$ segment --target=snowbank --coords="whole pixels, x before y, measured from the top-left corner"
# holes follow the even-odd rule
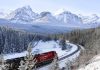
[[[89,64],[86,66],[82,68],[78,69],[79,70],[100,70],[100,54],[91,59]]]

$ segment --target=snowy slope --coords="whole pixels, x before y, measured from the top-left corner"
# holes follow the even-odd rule
[[[3,18],[5,16],[3,12],[0,12],[0,18]]]
[[[83,67],[77,70],[100,70],[100,55],[98,55],[94,57],[89,63],[89,64],[84,67]]]
[[[23,23],[24,24],[28,22],[30,23],[31,22],[36,18],[38,17],[38,14],[33,12],[31,8],[29,7],[31,6],[25,6],[21,8],[19,8],[9,14],[6,18],[10,20],[15,23],[19,22],[17,23]]]
[[[82,24],[82,19],[76,15],[71,13],[71,12],[61,9],[62,10],[58,10],[55,14],[55,17],[60,21],[64,23],[71,24]]]
[[[9,20],[1,19],[0,20],[0,26],[1,26],[14,29],[16,30],[29,32],[38,34],[42,35],[51,34],[57,34],[66,33],[71,31],[75,29],[84,29],[93,27],[97,27],[97,25],[96,24],[92,25],[85,24],[75,25],[74,26],[71,24],[66,24],[68,25],[65,24],[61,25],[63,24],[50,23],[50,22],[46,24],[47,23],[44,23],[40,22],[42,23],[37,23],[37,22],[33,24],[34,23],[27,24],[13,23]]]
[[[60,41],[56,42],[54,41],[50,41],[42,42],[44,41],[39,41],[37,45],[33,48],[32,52],[35,54],[38,53],[42,53],[50,51],[56,51],[58,54],[59,59],[60,58],[69,54],[75,51],[76,49],[77,51],[77,46],[73,44],[69,43],[66,44],[71,45],[69,47],[71,48],[63,51],[62,52],[61,47],[58,42]],[[19,57],[26,56],[26,53],[28,52],[25,51],[21,53],[9,54],[5,55],[4,59],[5,57],[5,61],[6,59],[10,59]],[[68,47],[67,45],[66,47]]]
[[[100,23],[100,17],[98,15],[94,14],[90,15],[92,16],[83,16],[81,15],[78,17],[82,18],[83,23],[85,24],[90,23],[90,24],[95,23]]]
[[[3,12],[0,11],[0,18],[5,18],[5,17],[7,14]]]
[[[68,11],[63,10],[59,12],[56,12],[55,16],[54,14],[53,16],[51,12],[42,12],[39,14],[36,13],[32,11],[33,10],[29,7],[31,6],[24,6],[24,7],[16,9],[16,10],[12,12],[4,19],[0,19],[0,26],[6,26],[10,28],[13,28],[26,31],[31,32],[33,32],[41,34],[41,33],[43,34],[47,33],[46,34],[50,33],[54,34],[52,33],[63,33],[68,32],[74,29],[80,29],[89,28],[93,28],[99,26],[100,26],[99,19],[100,18],[95,15],[94,14],[95,18],[94,16],[95,19],[90,19],[87,17],[88,18],[84,17],[81,17],[74,14]],[[90,23],[91,20],[91,25]],[[6,19],[8,20],[5,20]]]
[[[48,24],[46,23],[53,24],[59,24],[60,22],[49,12],[41,12],[40,15],[41,16],[34,21],[36,23],[45,23]]]

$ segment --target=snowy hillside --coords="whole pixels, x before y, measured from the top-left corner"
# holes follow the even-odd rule
[[[11,28],[13,28],[25,31],[32,32],[40,34],[48,34],[61,33],[65,33],[70,31],[74,29],[81,29],[88,28],[92,28],[100,26],[99,19],[99,17],[95,16],[95,18],[92,22],[92,19],[86,18],[84,17],[85,18],[76,15],[68,11],[62,10],[64,11],[56,12],[55,16],[54,14],[53,16],[51,12],[42,12],[39,14],[36,13],[32,11],[33,10],[29,7],[31,6],[24,6],[24,7],[16,9],[15,11],[11,12],[8,16],[3,19],[0,19],[0,26],[5,26]],[[95,20],[99,20],[98,21],[98,22],[96,21],[96,23],[94,23]],[[87,22],[89,22],[90,22],[91,20],[91,24]],[[89,19],[89,21],[87,20]],[[84,20],[84,24],[83,22]]]
[[[90,15],[92,16],[84,16],[80,15],[80,19],[81,17],[84,24],[91,23],[89,24],[96,23],[100,23],[100,17],[98,15],[94,14]]]
[[[40,15],[41,16],[34,21],[36,23],[44,23],[55,24],[59,24],[59,21],[49,12],[41,12]]]
[[[23,23],[24,24],[28,22],[30,23],[31,22],[36,18],[38,17],[38,14],[33,12],[31,8],[29,7],[31,6],[25,6],[21,8],[19,8],[9,14],[6,18],[10,20],[15,23]]]
[[[76,15],[71,13],[71,12],[64,10],[58,10],[57,13],[55,13],[56,18],[60,21],[64,23],[71,24],[82,24],[82,19]]]
[[[100,70],[100,55],[95,56],[92,60],[89,60],[91,61],[87,64],[89,65],[86,65],[86,66],[79,69],[77,70]]]
[[[58,59],[61,59],[61,60],[59,60],[59,65],[61,69],[63,67],[65,66],[65,63],[67,63],[68,60],[72,61],[75,60],[79,55],[80,54],[80,49],[77,52],[75,52],[78,49],[78,46],[74,44],[71,44],[71,43],[67,43],[66,47],[68,48],[66,50],[61,50],[61,46],[59,45],[59,41],[55,42],[55,41],[46,41],[46,42],[40,41],[38,42],[38,44],[33,48],[33,50],[32,50],[33,54],[44,53],[44,52],[48,52],[48,51],[56,51],[58,55]],[[17,58],[18,57],[26,56],[27,53],[27,51],[25,51],[21,53],[8,54],[4,56],[4,58],[6,61],[7,59]],[[67,58],[66,56],[68,56]],[[42,70],[41,68],[40,70]],[[71,55],[69,56],[69,55]],[[75,53],[74,52],[75,52]],[[66,57],[66,58],[65,57]],[[62,59],[63,58],[63,59]]]
[[[0,12],[0,18],[5,18],[5,17],[7,14],[3,12]]]
[[[57,13],[56,11],[54,15],[52,15],[52,12],[46,12],[44,11],[39,14],[32,11],[31,7],[29,6],[24,6],[24,7],[16,9],[16,10],[12,12],[6,17],[4,17],[15,23],[24,23],[22,24],[29,23],[27,24],[34,23],[32,24],[37,23],[41,23],[41,24],[45,23],[49,23],[49,24],[53,23],[58,24],[63,24],[61,25],[66,24],[67,27],[69,24],[72,26],[76,25],[79,26],[83,25],[83,23],[89,24],[89,22],[94,23],[95,21],[99,21],[99,17],[96,15],[92,15],[92,17],[79,16],[79,15],[74,14],[69,11],[64,10],[62,9],[57,11]]]

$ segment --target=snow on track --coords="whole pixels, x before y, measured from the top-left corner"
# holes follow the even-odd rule
[[[58,55],[59,62],[60,68],[64,67],[66,62],[69,60],[72,61],[76,59],[79,55],[80,54],[80,50],[79,46],[76,45],[71,43],[67,43],[67,46],[65,47],[72,47],[69,49],[65,50],[61,50],[61,46],[57,43],[59,42],[52,41],[48,41],[44,42],[43,41],[39,41],[39,43],[35,46],[37,47],[34,47],[32,51],[34,54],[37,53],[42,53],[50,51],[56,51],[56,52]],[[9,54],[5,55],[4,58],[5,60],[9,59],[16,58],[24,56],[26,56],[27,52],[28,51],[25,51],[21,53]],[[48,67],[47,65],[46,67]],[[43,69],[43,68],[42,67],[42,69]]]
[[[69,44],[71,47],[72,45],[72,48],[67,50],[62,51],[60,45],[56,42],[52,41],[42,42],[44,41],[39,41],[39,42],[37,46],[33,48],[32,52],[35,53],[42,53],[50,51],[56,51],[57,53],[59,58],[61,58],[67,55],[68,55],[78,49],[79,48],[75,45],[70,43],[66,43]],[[21,53],[8,54],[7,53],[4,57],[5,61],[6,59],[10,59],[19,57],[26,56],[27,51],[25,51]]]

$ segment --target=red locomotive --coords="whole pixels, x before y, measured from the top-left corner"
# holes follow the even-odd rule
[[[36,55],[35,57],[39,64],[40,63],[46,61],[51,60],[56,56],[57,56],[56,52],[55,51],[52,51],[48,52]]]
[[[32,59],[36,59],[37,62],[36,65],[37,68],[51,63],[54,59],[56,56],[57,58],[57,53],[55,51],[52,51],[43,53],[39,54],[36,54],[34,58]],[[12,69],[17,70],[18,70],[19,64],[20,66],[20,61],[25,59],[23,58],[25,57],[18,57],[20,58],[16,58],[7,60],[7,64],[8,63],[11,65],[10,70],[14,70]]]
[[[52,51],[48,52],[36,55],[35,57],[37,61],[37,62],[36,66],[39,67],[50,63],[55,59],[53,58],[57,57],[57,53],[55,51]]]

